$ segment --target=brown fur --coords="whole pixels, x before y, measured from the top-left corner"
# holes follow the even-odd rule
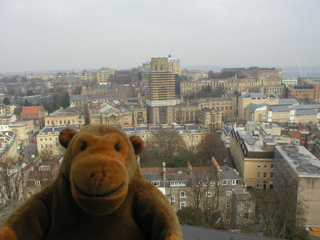
[[[65,239],[106,239],[110,240],[127,239],[156,239],[175,240],[182,239],[181,229],[178,220],[165,196],[149,182],[144,179],[137,163],[135,154],[141,153],[144,144],[139,137],[128,138],[120,129],[99,125],[89,125],[78,132],[68,129],[62,131],[59,137],[60,143],[67,148],[58,178],[42,191],[32,197],[16,209],[6,221],[4,227],[0,228],[0,240],[9,239],[44,239],[48,240]]]

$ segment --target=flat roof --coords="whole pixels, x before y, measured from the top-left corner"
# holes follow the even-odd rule
[[[320,160],[310,153],[306,148],[302,146],[287,145],[278,144],[280,145],[276,146],[276,151],[278,151],[283,157],[289,165],[296,173],[299,177],[316,177],[320,178]]]
[[[246,145],[248,151],[251,152],[266,152],[262,144],[259,140],[259,136],[257,131],[250,131],[238,130],[239,137],[243,140],[245,145]],[[257,132],[257,134],[255,137],[254,133]]]

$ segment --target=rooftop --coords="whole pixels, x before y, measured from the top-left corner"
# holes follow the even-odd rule
[[[317,115],[317,111],[313,109],[302,109],[300,110],[296,110],[296,116],[311,115]]]
[[[71,99],[69,100],[74,101],[85,101],[86,99],[86,95],[71,95]]]
[[[230,231],[220,230],[209,228],[200,227],[187,225],[181,225],[181,227],[183,235],[183,239],[186,240],[211,240],[215,239],[224,240],[228,240],[232,239],[237,240],[271,240],[276,238],[272,238],[255,235],[240,233],[232,232]]]
[[[290,112],[290,108],[287,106],[269,105],[271,106],[269,107],[271,111],[276,112]]]
[[[24,106],[22,110],[22,114],[21,112],[22,115],[31,114],[39,114],[40,108],[39,110],[40,106]]]
[[[294,104],[299,102],[295,99],[279,99],[279,104]]]
[[[252,113],[253,112],[259,108],[265,106],[269,105],[266,103],[256,104],[252,103],[247,107],[248,111]]]
[[[265,150],[262,144],[259,140],[259,132],[257,131],[250,131],[238,130],[239,137],[242,139],[246,147],[249,152],[265,152]]]
[[[276,146],[276,150],[280,153],[289,165],[295,172],[299,177],[320,177],[320,160],[310,153],[306,148],[302,146],[284,145],[278,145],[280,146]]]
[[[294,109],[320,109],[320,104],[305,104],[307,105],[301,104],[303,105],[295,105],[291,107]]]
[[[59,125],[55,126],[45,126],[39,133],[39,135],[54,134],[58,134],[63,130],[66,128],[70,128],[78,131],[80,130],[80,125]]]
[[[243,98],[266,98],[266,95],[262,93],[257,93],[249,92],[241,96]]]

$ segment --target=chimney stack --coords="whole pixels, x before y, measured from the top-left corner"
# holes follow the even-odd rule
[[[163,175],[163,180],[165,183],[166,179],[166,164],[167,163],[163,162],[163,169],[162,167]]]

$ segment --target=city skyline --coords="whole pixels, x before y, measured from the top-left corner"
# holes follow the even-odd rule
[[[174,1],[148,1],[144,0],[134,1],[62,1],[8,1],[0,0],[0,19],[2,23],[0,29],[3,35],[0,41],[0,72],[39,71],[62,69],[95,69],[106,66],[116,69],[126,69],[139,66],[153,57],[166,57],[170,54],[176,59],[181,59],[181,66],[198,65],[247,67],[252,66],[271,67],[294,66],[312,66],[319,65],[320,53],[320,32],[317,26],[320,18],[316,11],[320,6],[320,1],[274,1],[231,0],[227,1],[190,0],[182,2]]]

